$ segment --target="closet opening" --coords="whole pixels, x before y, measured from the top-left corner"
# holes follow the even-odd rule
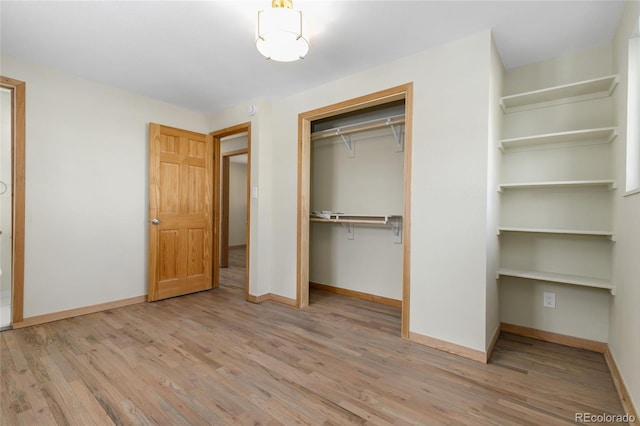
[[[401,308],[401,331],[404,338],[408,337],[409,299],[411,151],[412,84],[408,84],[304,113],[299,115],[298,208],[297,303],[300,308],[308,305],[310,288],[341,294]]]

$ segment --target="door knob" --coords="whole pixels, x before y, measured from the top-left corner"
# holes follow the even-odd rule
[[[160,220],[157,218],[153,218],[151,222],[152,224],[156,225],[160,224]]]

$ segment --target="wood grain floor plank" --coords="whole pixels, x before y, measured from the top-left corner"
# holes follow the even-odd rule
[[[245,266],[245,259],[246,247],[234,247],[228,249],[228,267],[219,269],[219,281],[221,286],[226,287],[244,288],[245,284],[245,275],[246,271]]]
[[[36,424],[195,425],[259,424],[264,425],[317,424],[434,425],[573,425],[575,412],[624,414],[602,355],[507,334],[500,335],[489,364],[481,364],[400,339],[400,309],[319,291],[312,291],[310,307],[300,310],[273,302],[255,304],[244,302],[244,276],[236,271],[219,289],[153,303],[145,303],[36,326],[0,333],[0,425]]]

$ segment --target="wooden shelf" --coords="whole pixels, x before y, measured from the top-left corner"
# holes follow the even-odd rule
[[[614,75],[605,77],[594,79],[533,91],[502,97],[500,105],[505,113],[538,108],[560,104],[580,101],[602,97],[606,97],[611,95],[618,83],[618,76]]]
[[[500,141],[500,149],[504,151],[513,148],[558,144],[567,143],[567,144],[584,143],[610,143],[617,135],[617,127],[607,127],[605,128],[587,129],[570,131],[536,135],[524,137],[505,139]]]
[[[538,182],[513,183],[509,184],[500,184],[500,191],[507,189],[527,189],[532,188],[536,189],[543,188],[583,188],[594,187],[596,188],[601,187],[610,190],[615,189],[615,180],[580,180],[578,181],[560,181]]]
[[[498,270],[498,276],[506,276],[545,281],[568,284],[609,290],[611,294],[615,294],[615,286],[613,286],[609,280],[595,278],[564,274],[537,271],[519,270],[502,268]]]
[[[614,233],[607,231],[583,230],[559,229],[530,228],[519,227],[500,227],[498,230],[498,234],[505,232],[536,233],[547,234],[558,234],[582,236],[591,236],[606,237],[614,241]]]

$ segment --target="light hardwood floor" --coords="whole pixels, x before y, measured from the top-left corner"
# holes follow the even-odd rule
[[[243,302],[243,292],[235,287],[221,289],[149,304],[141,304],[1,334],[1,363],[2,367],[1,424],[284,424],[298,423],[319,424],[392,424],[571,424],[575,412],[616,413],[622,412],[602,355],[508,335],[500,337],[489,365],[479,364],[402,340],[399,336],[399,309],[321,292],[312,292],[312,306],[302,311],[270,302],[259,305]]]
[[[400,309],[319,291],[312,291],[310,307],[300,310],[269,301],[259,305],[245,302],[243,288],[223,284],[219,289],[153,303],[145,303],[0,334],[1,354],[0,423],[4,425],[95,424],[225,425],[234,424],[383,424],[550,425],[573,424],[574,412],[623,413],[602,355],[503,333],[487,366],[400,339]]]
[[[237,247],[230,247],[228,250],[228,268],[219,268],[219,280],[221,286],[245,288],[245,257],[246,246],[239,246]]]

